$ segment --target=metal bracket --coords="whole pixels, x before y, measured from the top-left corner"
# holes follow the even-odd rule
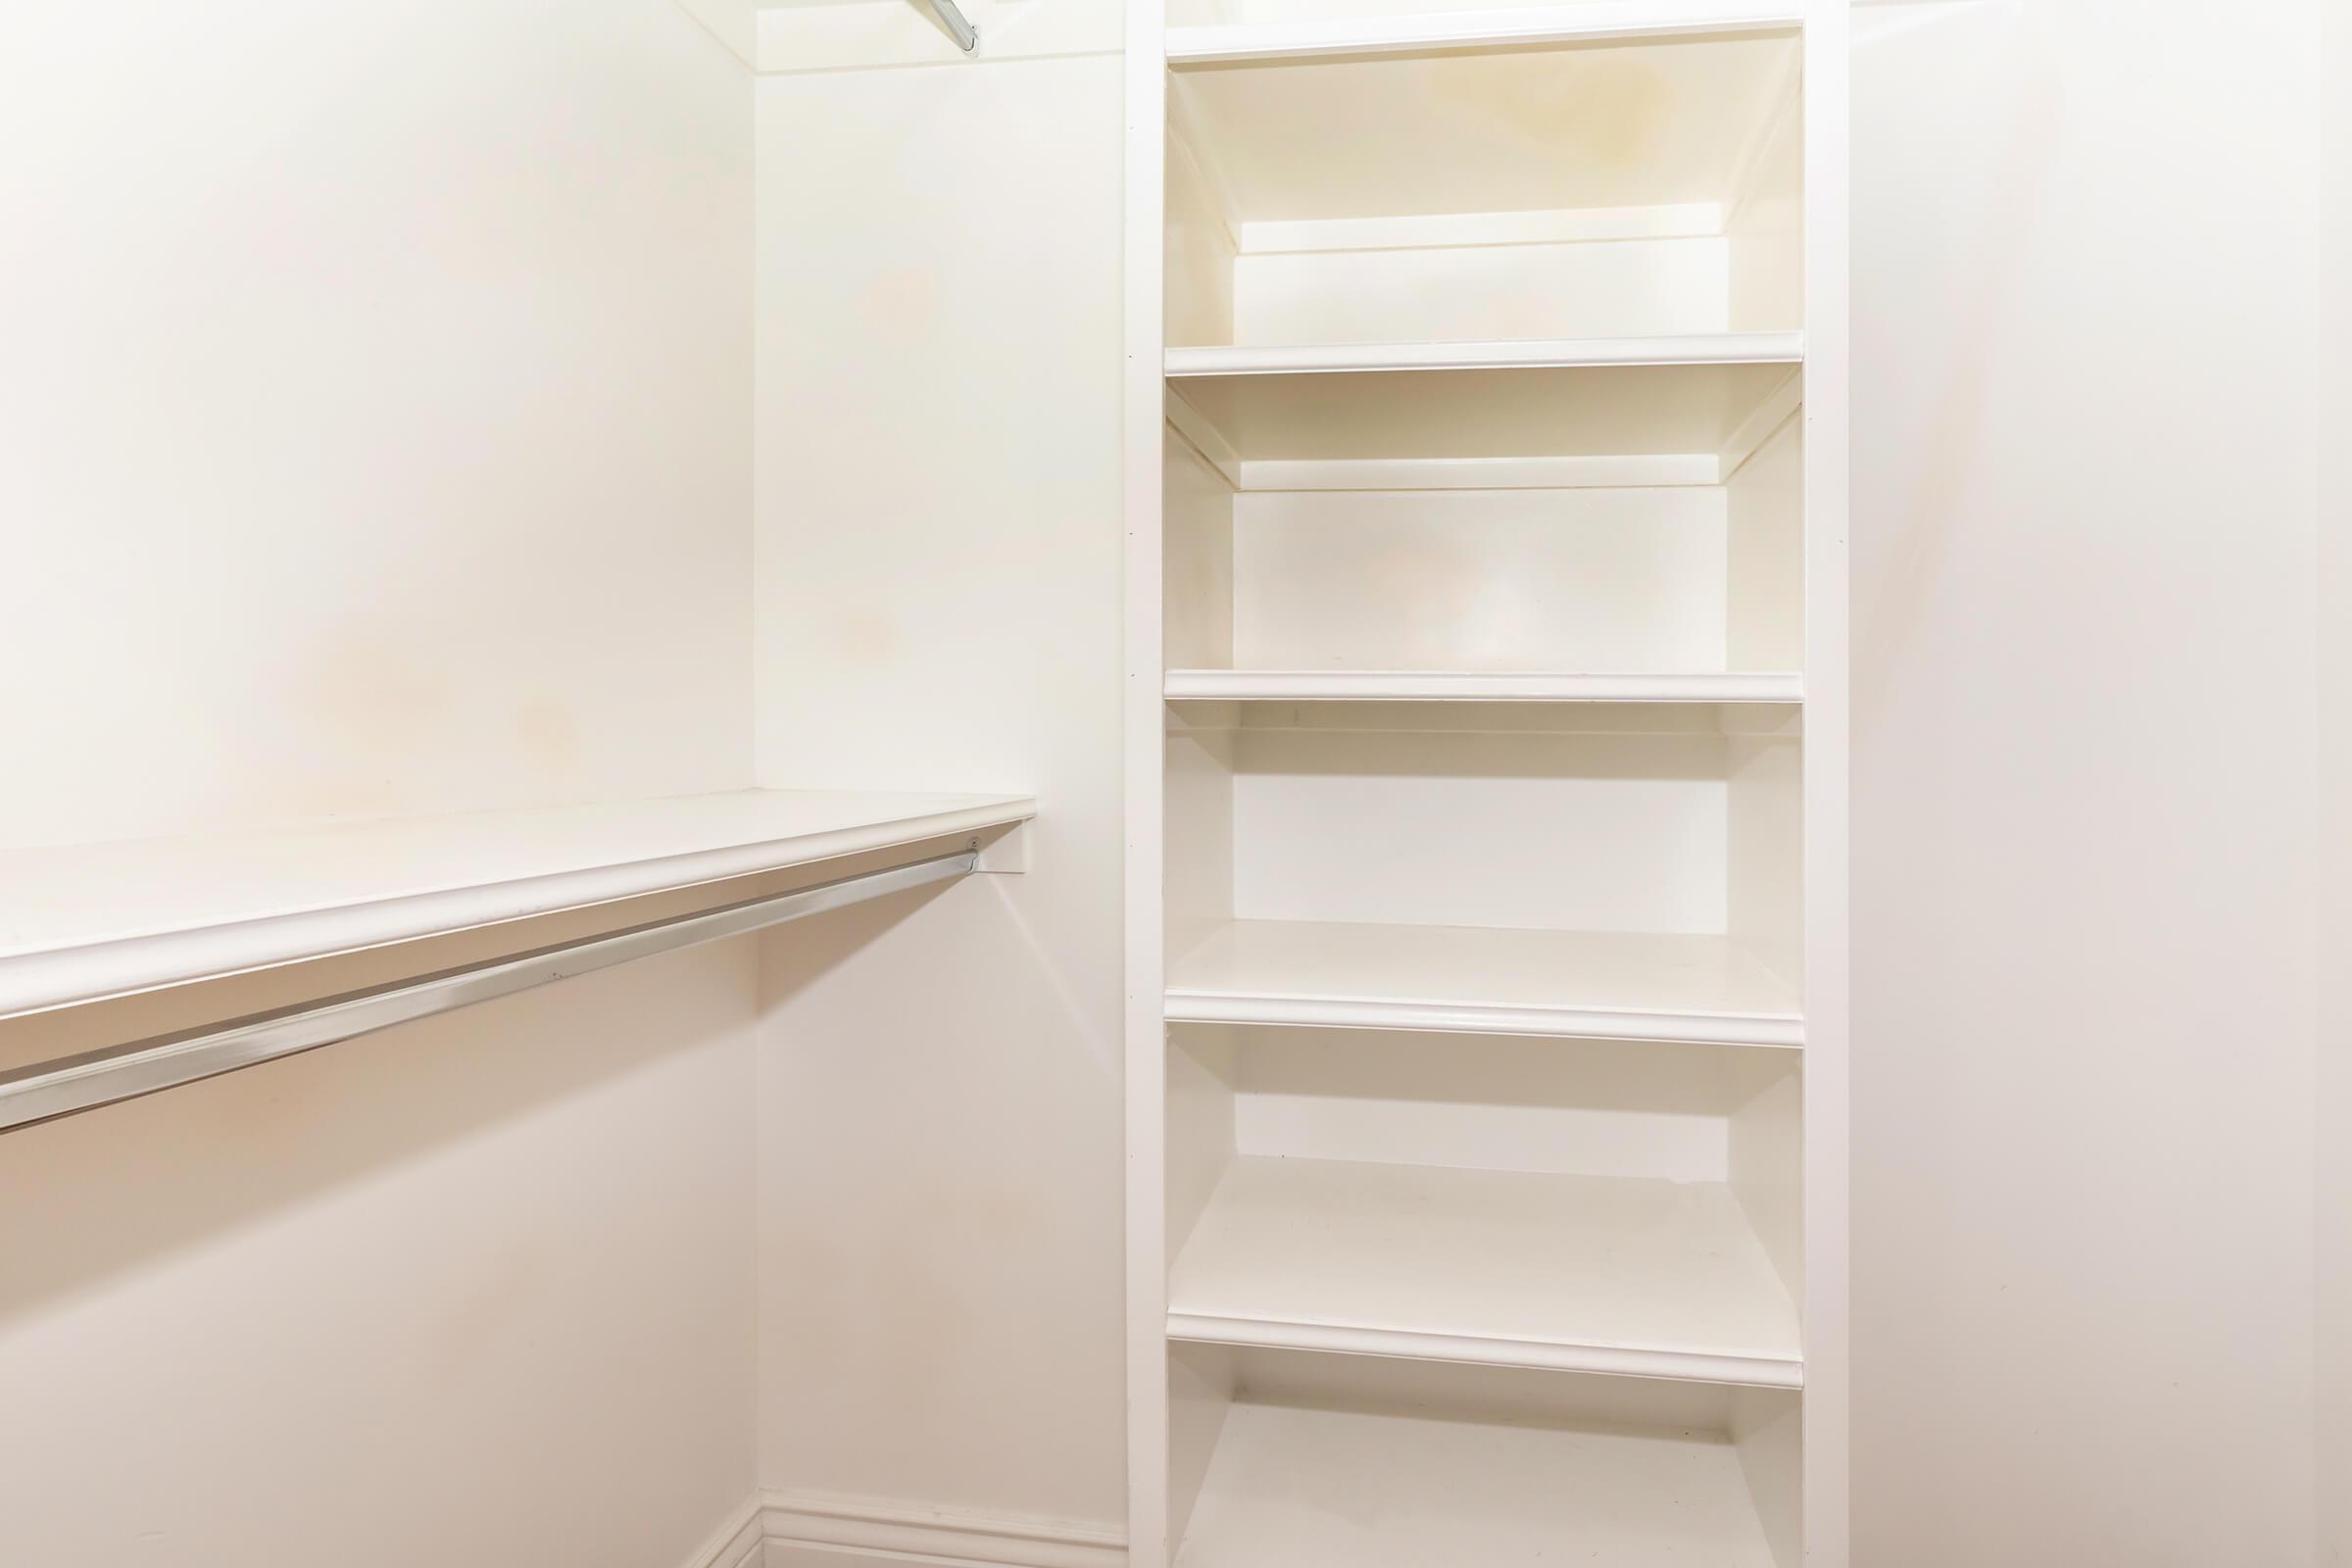
[[[973,837],[967,846],[975,858],[974,871],[978,873],[1020,874],[1028,871],[1026,823]]]

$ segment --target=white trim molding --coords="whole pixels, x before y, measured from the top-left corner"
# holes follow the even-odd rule
[[[1170,377],[1396,372],[1400,371],[1776,364],[1802,365],[1805,335],[1800,331],[1746,331],[1664,336],[1427,343],[1220,345],[1171,347],[1163,350],[1165,374]]]
[[[691,1568],[799,1568],[802,1563],[831,1565],[846,1555],[884,1564],[953,1565],[956,1568],[1125,1568],[1127,1557],[1122,1530],[1113,1525],[931,1506],[892,1499],[803,1492],[766,1492],[747,1501],[684,1566]]]
[[[756,1495],[739,1506],[686,1561],[684,1568],[760,1568],[764,1540],[762,1499]]]
[[[1169,1022],[1409,1031],[1800,1049],[1805,1043],[1805,1023],[1799,1015],[1737,1014],[1607,1010],[1576,1005],[1537,1005],[1444,1003],[1392,999],[1363,1000],[1212,992],[1170,986],[1165,991],[1164,1019]]]
[[[1163,694],[1168,701],[1387,702],[1537,702],[1688,704],[1766,703],[1794,705],[1802,702],[1802,674],[1776,672],[1675,672],[1630,673],[1171,668],[1164,673]]]

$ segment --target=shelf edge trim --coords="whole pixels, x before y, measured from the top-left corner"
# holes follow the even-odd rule
[[[1802,704],[1802,677],[1791,673],[1756,672],[1671,674],[1579,674],[1397,671],[1230,670],[1189,668],[1166,671],[1163,696],[1169,701],[1314,701]]]
[[[1529,1339],[1464,1335],[1170,1310],[1167,1337],[1178,1342],[1461,1363],[1793,1390],[1803,1387],[1802,1358],[1597,1345]]]
[[[983,805],[794,837],[717,847],[278,913],[0,955],[0,1019],[399,942],[807,864],[1026,821],[1037,815],[1034,798],[1012,797]]]
[[[1164,374],[1172,379],[1223,376],[1343,374],[1442,370],[1615,368],[1803,364],[1803,332],[1784,331],[1655,337],[1327,345],[1223,345],[1171,347],[1164,351]]]
[[[1785,1014],[1723,1014],[1532,1005],[1371,1000],[1343,1000],[1196,991],[1171,986],[1165,993],[1163,1010],[1166,1021],[1484,1034],[1800,1049],[1803,1044],[1803,1018]]]

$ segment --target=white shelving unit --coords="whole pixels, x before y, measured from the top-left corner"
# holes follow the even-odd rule
[[[1143,1568],[1844,1563],[1844,18],[1838,4],[1667,0],[1358,16],[1359,0],[1130,0],[1129,60],[1129,1125],[1131,1562]]]

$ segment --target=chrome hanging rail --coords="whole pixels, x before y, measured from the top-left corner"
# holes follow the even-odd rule
[[[646,956],[746,933],[970,873],[978,862],[977,842],[963,851],[562,944],[231,1020],[48,1060],[0,1074],[0,1132],[172,1088]]]
[[[962,51],[969,54],[975,51],[979,35],[976,28],[969,23],[954,0],[927,0],[931,9]]]

